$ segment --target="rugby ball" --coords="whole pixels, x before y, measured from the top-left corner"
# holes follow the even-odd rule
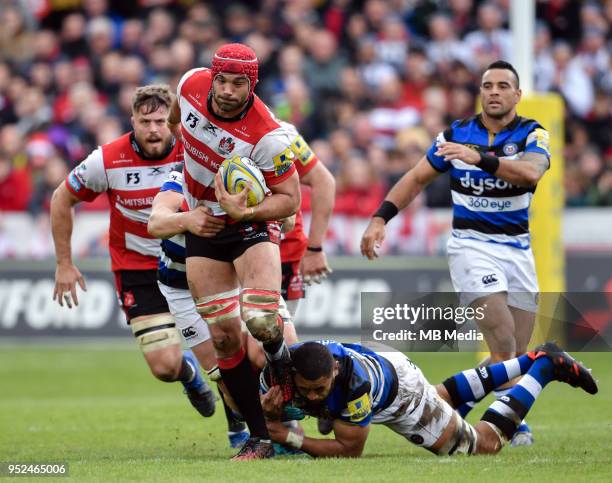
[[[220,168],[223,182],[226,190],[231,194],[236,194],[241,192],[248,186],[250,190],[247,199],[247,206],[255,206],[262,202],[269,190],[266,185],[264,177],[262,173],[252,160],[246,157],[234,156],[223,161]]]

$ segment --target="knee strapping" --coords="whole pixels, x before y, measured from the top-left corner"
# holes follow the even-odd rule
[[[478,435],[474,427],[463,419],[456,413],[454,413],[455,423],[455,430],[451,437],[445,442],[446,443],[435,452],[439,455],[442,456],[457,454],[466,454],[470,455],[475,454],[477,447],[477,441]]]
[[[218,365],[215,365],[215,366],[206,372],[208,376],[211,381],[217,382],[221,381],[222,377],[220,370]]]
[[[239,292],[237,288],[232,290],[215,294],[210,296],[202,297],[195,299],[196,310],[208,324],[212,324],[233,318],[240,317]]]
[[[246,288],[242,290],[240,298],[241,314],[244,321],[249,331],[254,338],[262,342],[271,342],[276,340],[282,336],[282,329],[283,321],[279,313],[279,305],[280,293],[274,290]]]
[[[137,340],[142,352],[145,353],[165,348],[176,344],[180,344],[180,335],[170,314],[160,314],[141,320],[133,322],[130,325],[134,336]]]
[[[284,324],[291,323],[293,322],[291,311],[289,310],[288,305],[282,296],[280,296],[279,300],[279,304],[278,313]]]

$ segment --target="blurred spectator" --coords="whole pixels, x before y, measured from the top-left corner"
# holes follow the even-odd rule
[[[370,112],[369,119],[374,132],[373,142],[385,149],[392,149],[395,143],[395,136],[401,129],[415,125],[419,120],[419,112],[402,98],[402,86],[398,77],[392,77],[382,82],[377,93],[375,105]]]
[[[464,41],[465,45],[468,50],[471,60],[471,66],[475,71],[480,72],[489,64],[499,59],[511,61],[511,54],[512,40],[510,32],[502,28],[503,22],[502,14],[498,6],[491,2],[487,2],[478,7],[478,30],[467,34]]]
[[[369,217],[378,207],[384,198],[385,192],[385,188],[376,175],[373,166],[367,162],[364,158],[357,157],[353,157],[346,162],[341,171],[337,177],[337,192],[334,210],[335,213],[351,216]]]
[[[15,167],[10,155],[4,150],[0,148],[0,212],[7,211],[24,211],[28,207],[32,191],[30,176],[25,166],[20,168]]]
[[[305,61],[304,72],[305,78],[317,99],[324,99],[339,93],[339,82],[341,71],[346,66],[346,61],[343,55],[338,50],[337,41],[331,33],[323,29],[319,29],[314,32],[309,44],[309,56]]]
[[[242,41],[254,48],[260,61],[260,80],[256,91],[280,117],[295,124],[325,164],[340,178],[339,203],[347,213],[365,213],[380,199],[376,190],[398,179],[418,161],[437,134],[447,128],[449,121],[474,115],[481,69],[492,60],[509,59],[511,46],[507,25],[509,0],[330,0],[326,2],[269,0],[258,2],[208,2],[149,0],[134,3],[105,0],[69,1],[62,13],[32,6],[32,2],[0,0],[0,137],[2,186],[7,186],[6,179],[17,179],[26,186],[36,185],[36,199],[29,203],[30,189],[20,191],[26,201],[2,191],[0,198],[15,200],[21,209],[45,212],[45,183],[82,160],[88,151],[130,130],[131,98],[136,86],[152,82],[167,82],[175,89],[181,75],[193,67],[209,67],[213,51],[223,42]],[[538,0],[535,44],[535,90],[560,93],[566,101],[566,174],[567,203],[573,206],[611,206],[612,160],[610,137],[612,126],[612,74],[609,43],[612,1]],[[421,202],[431,207],[449,206],[448,177],[442,176],[429,185]],[[420,219],[415,211],[401,230],[413,230]],[[88,209],[104,208],[107,198],[98,197],[104,202],[87,205]],[[368,182],[373,182],[371,194],[364,188]]]
[[[572,112],[581,117],[585,117],[591,110],[594,100],[593,85],[589,77],[578,58],[573,58],[571,46],[565,42],[559,42],[554,45],[552,53],[553,59],[555,66],[555,72],[550,84],[545,90],[554,90],[562,94]]]

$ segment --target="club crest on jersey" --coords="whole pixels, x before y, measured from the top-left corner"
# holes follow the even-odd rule
[[[518,145],[514,143],[510,143],[503,146],[503,151],[506,156],[511,156],[517,153],[518,149]]]
[[[233,151],[235,147],[235,143],[232,137],[225,137],[221,139],[221,140],[218,147],[218,152],[224,156],[228,156]]]

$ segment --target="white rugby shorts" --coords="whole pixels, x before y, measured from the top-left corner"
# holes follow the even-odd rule
[[[185,344],[190,348],[195,346],[210,339],[210,332],[207,325],[198,313],[190,291],[185,289],[181,289],[170,287],[158,281],[159,289],[166,299],[171,313],[175,321],[178,330]]]
[[[506,245],[475,240],[450,237],[447,246],[447,251],[450,274],[455,291],[460,294],[460,300],[463,305],[468,305],[483,295],[500,292],[508,292],[508,305],[520,309],[532,312],[536,312],[539,288],[535,268],[535,262],[533,254],[530,248],[524,250]]]
[[[383,424],[404,437],[412,443],[425,448],[429,448],[440,438],[454,414],[453,408],[439,396],[434,386],[429,383],[419,368],[404,355],[398,352],[384,352],[383,357],[392,363],[398,378],[398,391],[396,397],[389,407],[378,413],[373,415],[372,423]]]

